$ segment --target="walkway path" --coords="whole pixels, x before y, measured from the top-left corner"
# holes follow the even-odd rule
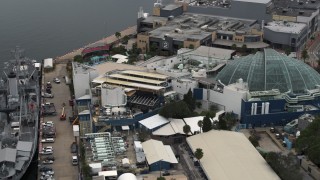
[[[74,56],[79,55],[80,55],[82,51],[85,47],[90,46],[95,44],[99,44],[101,43],[106,44],[110,44],[117,41],[119,39],[114,35],[116,34],[114,34],[107,37],[105,38],[93,43],[89,44],[86,46],[76,50],[74,50],[71,52],[67,54],[56,58],[56,61],[68,60],[73,59]],[[127,27],[129,28],[122,30],[124,31],[120,31],[121,35],[121,37],[132,35],[136,33],[137,26],[133,26],[131,27]]]

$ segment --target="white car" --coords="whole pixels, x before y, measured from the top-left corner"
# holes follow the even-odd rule
[[[53,152],[53,147],[51,146],[45,146],[47,147],[43,147],[42,150],[52,150]]]
[[[52,94],[48,93],[44,92],[46,93],[42,92],[41,94],[43,98],[53,98],[55,96]]]
[[[58,84],[61,82],[59,78],[54,78],[54,80],[53,81]]]
[[[40,154],[45,155],[52,155],[53,154],[53,150],[51,149],[46,149],[42,151],[41,150]]]
[[[51,143],[55,142],[55,139],[53,138],[44,138],[46,139],[42,139],[41,142],[44,143]]]
[[[53,127],[54,125],[53,121],[48,121],[44,123],[41,124],[44,126],[48,126]]]

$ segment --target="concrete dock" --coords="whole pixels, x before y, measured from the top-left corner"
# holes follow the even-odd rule
[[[80,55],[84,48],[83,46],[82,48],[75,50],[65,55],[56,58],[55,57],[56,61],[71,60],[72,60],[74,56],[79,55]],[[106,44],[110,44],[118,40],[118,38],[113,34],[96,42],[88,44],[87,46],[91,46],[91,45],[103,43]],[[137,29],[137,25],[129,27],[128,28],[121,31],[120,30],[121,36],[120,38],[126,36],[127,34],[127,36],[135,34]]]

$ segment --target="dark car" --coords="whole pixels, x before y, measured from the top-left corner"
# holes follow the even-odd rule
[[[44,159],[47,160],[55,161],[53,160],[55,160],[54,156],[48,156]]]
[[[165,172],[162,172],[162,176],[169,176],[171,174],[167,171],[163,171]]]
[[[77,151],[77,145],[74,141],[71,145],[71,153],[76,153]]]
[[[46,93],[52,94],[50,93],[52,93],[51,88],[46,88]]]
[[[39,169],[41,173],[42,172],[52,171],[52,168],[50,167],[45,166],[43,167],[42,167]]]
[[[48,81],[46,85],[47,88],[52,88],[52,85],[50,81]]]

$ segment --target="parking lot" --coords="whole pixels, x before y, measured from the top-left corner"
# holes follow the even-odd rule
[[[72,165],[71,144],[75,141],[72,130],[72,124],[69,124],[68,117],[72,115],[72,109],[70,105],[69,107],[68,101],[70,98],[70,94],[69,87],[65,83],[63,78],[66,74],[66,64],[56,64],[54,72],[45,73],[43,79],[46,84],[49,80],[52,85],[51,91],[55,98],[44,98],[45,103],[54,103],[56,111],[56,115],[47,116],[43,118],[43,122],[52,121],[56,131],[56,135],[55,142],[51,143],[42,143],[42,147],[51,146],[53,147],[53,152],[54,160],[53,164],[44,165],[52,168],[54,172],[54,178],[60,180],[71,180],[78,179],[78,167]],[[60,116],[62,112],[63,103],[65,103],[66,120],[60,120]],[[61,83],[54,83],[53,79],[57,77],[61,80]],[[39,159],[43,159],[48,155],[41,155]],[[39,165],[41,164],[39,161]]]

